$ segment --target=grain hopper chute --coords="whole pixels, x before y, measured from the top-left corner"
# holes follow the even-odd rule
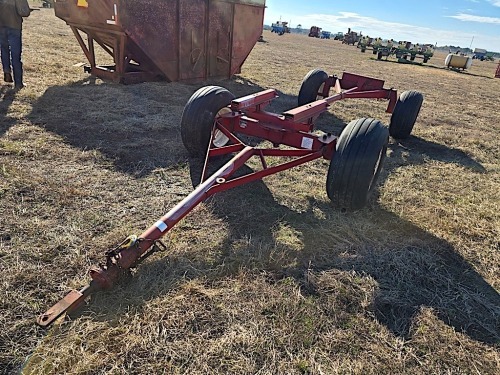
[[[85,70],[100,78],[123,83],[130,83],[155,80],[180,81],[201,81],[210,78],[221,79],[228,78],[239,72],[244,62],[262,33],[265,0],[55,0],[54,6],[56,16],[62,19],[70,26],[86,56],[90,65]],[[113,65],[100,65],[97,61],[95,50],[97,44],[113,58]]]

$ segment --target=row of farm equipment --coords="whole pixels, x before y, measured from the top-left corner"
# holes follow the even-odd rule
[[[357,43],[357,46],[363,53],[370,49],[375,56],[380,60],[384,58],[387,59],[392,56],[396,58],[400,62],[413,62],[418,58],[422,59],[423,63],[427,63],[434,54],[435,50],[435,46],[431,44],[416,44],[406,41],[401,41],[397,42],[392,39],[386,40],[379,38],[371,38],[367,36],[362,36]],[[445,67],[452,70],[463,71],[470,68],[474,59],[481,60],[493,60],[486,50],[476,48],[473,55],[469,56],[459,51],[453,54],[450,52],[445,59]]]
[[[361,32],[354,31],[349,28],[346,33],[337,33],[333,35],[333,40],[341,40],[343,44],[351,45],[359,47],[362,52],[366,52],[369,48],[375,56],[376,54],[378,59],[386,58],[393,56],[399,59],[413,61],[417,58],[422,58],[424,63],[427,63],[434,53],[434,46],[429,44],[415,44],[405,41],[396,42],[392,39],[372,38],[368,36],[363,36]],[[330,32],[324,32],[320,27],[312,26],[309,32],[309,37],[315,37],[329,40],[332,36]]]
[[[377,55],[377,59],[387,58],[393,56],[399,59],[413,61],[417,58],[421,58],[426,64],[434,54],[434,46],[430,44],[422,44],[416,43],[416,44],[406,41],[401,41],[397,42],[392,39],[389,40],[380,38],[372,38],[365,36],[366,37],[361,37],[357,44],[357,46],[363,53],[370,49],[374,55]]]
[[[316,26],[312,26],[309,30],[308,36],[318,38],[340,40],[344,44],[356,46],[360,48],[361,52],[366,52],[369,48],[375,56],[376,54],[378,59],[387,58],[394,56],[398,59],[411,61],[415,61],[417,58],[421,58],[426,64],[434,54],[434,46],[429,44],[416,44],[406,41],[396,42],[392,39],[372,38],[368,36],[363,36],[361,32],[352,31],[349,27],[346,33],[340,32],[333,34],[329,31],[325,31],[320,27]],[[279,22],[272,25],[272,31],[282,35],[288,31],[284,31]]]
[[[396,41],[392,39],[372,38],[368,36],[363,36],[361,32],[352,31],[349,27],[346,33],[341,32],[333,33],[324,30],[320,27],[316,26],[311,26],[308,33],[309,37],[338,40],[344,44],[357,46],[363,54],[368,50],[371,50],[378,60],[387,59],[394,56],[399,62],[406,63],[404,62],[412,63],[417,59],[421,59],[423,63],[427,63],[434,56],[435,46],[431,44],[426,44],[414,43],[407,41]],[[465,70],[470,68],[473,59],[483,60],[494,60],[486,50],[476,48],[473,56],[468,56],[460,54],[451,54],[446,57],[445,64],[447,68],[457,70]],[[286,21],[282,23],[278,22],[272,25],[272,31],[282,35],[290,31]]]

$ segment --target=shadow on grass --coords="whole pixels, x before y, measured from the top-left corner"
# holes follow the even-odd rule
[[[318,274],[331,271],[355,271],[358,275],[369,276],[377,281],[378,286],[372,301],[371,311],[377,320],[399,337],[412,338],[412,323],[422,307],[430,307],[444,323],[480,342],[496,346],[500,341],[500,296],[449,243],[428,233],[417,226],[374,204],[358,212],[346,214],[339,213],[327,202],[310,197],[308,208],[298,211],[278,202],[264,182],[258,181],[213,196],[208,202],[213,213],[227,223],[228,233],[216,250],[217,258],[209,262],[189,259],[189,251],[183,257],[159,258],[143,265],[138,270],[135,280],[112,294],[119,300],[120,307],[108,306],[110,294],[99,297],[91,308],[101,319],[110,320],[131,308],[127,301],[140,310],[144,302],[166,293],[180,281],[201,277],[208,280],[218,280],[236,274],[242,269],[268,275],[271,283],[291,277],[300,285],[302,293],[315,297],[320,293],[307,277],[312,272]],[[276,231],[279,225],[294,229],[301,241],[300,249],[278,241]],[[190,163],[193,181],[198,181],[201,161],[192,159]],[[242,172],[247,173],[252,171],[246,166]],[[333,290],[326,293],[337,293]]]
[[[189,98],[199,87],[207,85],[218,85],[226,88],[237,97],[248,95],[263,90],[260,86],[242,78],[194,85],[171,83],[147,83],[127,86],[109,83],[95,84],[95,80],[90,78],[65,86],[50,87],[34,105],[28,118],[33,123],[61,136],[68,144],[85,151],[94,150],[98,151],[120,171],[139,177],[147,176],[152,170],[185,162],[187,153],[182,145],[179,126],[183,109]],[[269,107],[269,111],[282,112],[296,106],[297,97],[279,93],[279,98],[273,101]]]
[[[242,240],[252,239],[250,247],[246,252],[240,250],[237,255],[228,250],[222,260],[226,265],[235,262],[232,268],[234,272],[244,266],[252,268],[259,263],[252,258],[256,250],[269,249],[264,255],[265,271],[274,273],[277,278],[293,276],[303,286],[303,290],[315,294],[305,275],[310,271],[346,270],[372,276],[378,283],[379,288],[374,298],[373,307],[375,317],[397,335],[408,338],[413,318],[423,306],[432,307],[442,321],[478,341],[497,345],[500,341],[500,296],[449,243],[430,234],[425,231],[376,205],[355,213],[339,214],[328,203],[311,198],[308,210],[301,212],[295,211],[277,202],[263,182],[257,182],[224,193],[222,197],[214,196],[214,212],[228,223],[230,230],[226,249],[230,249],[232,243]],[[292,227],[301,236],[303,248],[299,250],[283,247],[284,258],[276,261],[270,253],[276,251],[276,239],[273,230],[278,223]],[[322,213],[319,219],[317,211]],[[332,245],[325,245],[329,240]],[[384,238],[389,234],[392,238]]]
[[[463,151],[458,149],[452,148],[427,140],[415,136],[411,136],[404,140],[400,140],[390,145],[388,150],[392,151],[384,166],[385,172],[390,172],[395,167],[407,164],[411,165],[422,164],[428,160],[432,160],[459,165],[478,173],[486,173],[486,169]]]
[[[189,259],[189,251],[182,257],[159,258],[140,266],[134,280],[118,289],[100,295],[90,308],[100,319],[110,320],[136,309],[141,310],[144,302],[167,293],[180,281],[200,278],[210,280],[226,279],[244,269],[252,273],[264,273],[269,276],[270,284],[292,276],[301,287],[301,292],[314,297],[320,293],[309,280],[307,274],[334,271],[354,271],[361,276],[370,276],[379,284],[372,301],[371,310],[376,319],[396,335],[408,339],[412,337],[412,323],[422,307],[430,307],[444,323],[480,342],[496,346],[500,341],[500,296],[467,261],[460,256],[451,245],[376,205],[352,214],[339,214],[326,202],[319,201],[311,197],[308,209],[300,212],[278,203],[263,181],[253,183],[214,196],[210,203],[214,214],[224,219],[229,229],[227,236],[217,250],[218,258],[210,263]],[[302,244],[301,250],[278,243],[274,231],[277,225],[285,225],[292,228],[299,234]],[[119,306],[110,303],[110,298],[118,300]],[[338,293],[333,290],[324,293]],[[390,234],[391,238],[381,238]]]
[[[0,86],[0,136],[6,133],[8,129],[16,123],[16,120],[8,116],[7,115],[8,110],[13,101],[15,97],[15,92],[11,86],[5,85]]]

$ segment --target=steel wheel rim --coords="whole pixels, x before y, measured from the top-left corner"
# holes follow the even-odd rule
[[[229,138],[221,131],[219,129],[215,129],[214,131],[213,138],[212,142],[214,146],[219,148],[224,146],[229,142]],[[232,111],[229,108],[225,107],[218,111],[216,118],[217,118]]]

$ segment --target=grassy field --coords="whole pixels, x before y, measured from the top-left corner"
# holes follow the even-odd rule
[[[340,213],[330,205],[325,188],[328,161],[320,160],[221,194],[196,208],[164,239],[169,251],[149,258],[128,281],[108,292],[99,293],[75,318],[62,320],[48,330],[37,327],[35,318],[72,289],[88,284],[87,270],[104,259],[104,252],[130,234],[140,234],[192,190],[190,170],[193,166],[181,142],[179,124],[184,105],[201,84],[149,83],[126,86],[90,79],[78,64],[87,62],[70,29],[45,8],[25,21],[24,35],[25,89],[16,93],[3,84],[0,93],[0,373],[51,374],[455,374],[500,374],[500,124],[500,79],[493,79],[497,63],[475,61],[469,72],[459,73],[443,69],[444,55],[436,56],[424,67],[377,60],[337,41],[264,32],[265,43],[257,43],[239,75],[230,80],[206,83],[224,86],[238,97],[272,87],[281,95],[271,107],[277,113],[295,107],[302,78],[311,69],[320,68],[333,75],[346,71],[378,78],[400,91],[419,89],[426,97],[412,137],[400,142],[391,139],[378,190],[367,208],[354,213]],[[318,128],[338,134],[349,121],[362,117],[375,117],[387,124],[386,102],[355,100],[336,103],[318,121]]]

